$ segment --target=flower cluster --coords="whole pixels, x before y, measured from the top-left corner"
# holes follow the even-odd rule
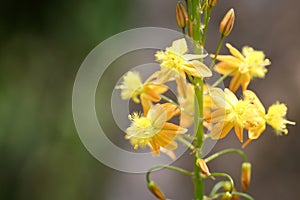
[[[126,139],[128,139],[135,149],[148,146],[154,155],[159,155],[161,149],[174,150],[177,146],[175,139],[183,135],[195,120],[202,122],[207,129],[207,136],[213,139],[219,139],[223,138],[233,129],[240,142],[244,143],[244,132],[247,131],[248,139],[244,145],[246,145],[251,141],[257,139],[264,132],[267,124],[274,128],[276,135],[287,134],[286,124],[296,124],[286,119],[287,107],[283,104],[278,102],[268,108],[268,113],[265,108],[255,93],[247,89],[250,82],[254,77],[263,78],[267,72],[266,66],[271,64],[268,58],[266,59],[263,51],[257,51],[250,47],[244,47],[242,53],[229,44],[226,45],[232,55],[219,55],[215,58],[220,61],[215,67],[216,71],[224,76],[228,75],[232,76],[229,88],[222,89],[208,85],[203,85],[202,93],[203,97],[203,107],[201,108],[203,113],[203,119],[198,119],[195,115],[195,89],[198,87],[194,80],[198,78],[203,79],[212,76],[211,70],[202,62],[203,58],[208,55],[202,54],[188,54],[188,47],[185,38],[182,38],[173,42],[171,47],[166,48],[164,51],[158,51],[155,56],[161,67],[160,71],[156,72],[152,75],[143,83],[138,72],[134,71],[124,75],[122,84],[116,87],[121,90],[121,95],[122,99],[131,99],[136,103],[141,103],[143,110],[140,114],[136,112],[130,115],[131,125],[126,131]],[[164,84],[170,81],[176,81],[178,97],[175,101],[163,95],[169,88]],[[238,99],[234,93],[240,86],[242,87],[243,99]],[[179,116],[179,125],[168,122],[173,116]]]

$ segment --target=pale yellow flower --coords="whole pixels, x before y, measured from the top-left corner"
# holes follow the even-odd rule
[[[134,149],[138,149],[138,147],[142,147],[150,146],[151,150],[154,155],[160,155],[160,148],[162,147],[169,150],[173,150],[177,148],[177,144],[174,140],[178,134],[183,134],[188,130],[177,125],[167,122],[171,118],[179,113],[179,109],[175,105],[168,103],[164,104],[156,104],[155,106],[151,107],[147,115],[143,116],[136,113],[134,113],[128,117],[132,122],[129,128],[126,129],[126,139],[129,139],[131,144],[134,146]]]
[[[229,89],[234,92],[241,86],[243,91],[247,90],[247,88],[251,80],[256,77],[260,78],[264,78],[267,71],[266,65],[267,66],[271,64],[270,60],[265,58],[265,54],[261,51],[254,50],[253,48],[247,46],[243,47],[241,54],[236,48],[231,45],[227,43],[226,45],[232,55],[217,55],[217,60],[221,61],[215,66],[215,70],[221,74],[226,74],[231,73],[232,79],[231,78]]]
[[[152,106],[152,102],[159,102],[161,99],[160,95],[168,90],[168,87],[162,84],[160,84],[154,83],[149,81],[149,79],[144,82],[143,84],[140,76],[138,72],[134,71],[133,72],[129,71],[128,73],[123,76],[123,80],[122,84],[116,87],[117,89],[121,89],[121,95],[122,99],[131,99],[136,103],[141,103],[143,107],[144,112],[146,115],[148,111],[151,106]]]
[[[288,131],[286,127],[287,124],[294,125],[297,123],[290,121],[286,119],[285,118],[287,112],[287,108],[286,105],[278,102],[276,102],[276,103],[269,107],[268,112],[266,116],[266,120],[269,125],[272,126],[275,131],[277,135],[286,134],[288,134]]]
[[[212,76],[212,73],[208,67],[197,59],[200,59],[206,57],[206,55],[187,54],[188,50],[186,40],[183,38],[173,42],[171,47],[167,47],[165,51],[158,51],[155,56],[157,61],[161,62],[161,70],[158,76],[158,81],[163,83],[171,80],[180,78],[181,76],[185,81],[185,73],[189,74],[193,76],[202,78],[203,77],[208,77]]]

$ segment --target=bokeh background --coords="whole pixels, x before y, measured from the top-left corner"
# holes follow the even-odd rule
[[[101,0],[72,1],[68,0],[23,1],[11,0],[2,0],[0,8],[0,199],[7,200],[63,200],[70,199],[75,200],[98,199],[113,200],[120,199],[128,200],[155,199],[147,190],[144,174],[128,174],[116,171],[105,166],[92,157],[81,143],[74,126],[71,107],[72,88],[76,73],[84,59],[93,48],[108,37],[131,28],[150,26],[164,27],[177,30],[174,10],[177,0],[134,0],[130,1],[114,0],[107,1]],[[299,1],[295,0],[250,0],[220,0],[212,15],[207,44],[207,50],[211,52],[215,51],[219,37],[218,32],[218,23],[227,10],[232,7],[236,10],[236,23],[232,33],[226,40],[239,48],[247,44],[263,50],[272,62],[265,80],[255,80],[250,87],[258,93],[262,101],[267,106],[278,100],[287,104],[289,108],[288,118],[300,123],[300,78],[300,69],[299,58],[300,50]],[[253,164],[253,177],[249,192],[257,199],[299,199],[300,161],[300,144],[299,125],[290,128],[289,136],[276,137],[270,129],[257,141],[248,146],[245,150]],[[185,199],[192,199],[192,184],[190,179],[172,172],[162,170],[152,175],[170,199],[180,200]],[[237,155],[229,155],[211,163],[211,171],[224,171],[233,175],[238,183],[241,161]],[[236,138],[232,135],[217,143],[212,152],[231,146],[241,147]],[[188,168],[192,158],[187,152],[174,165]],[[228,53],[224,47],[221,53]],[[105,116],[100,110],[99,116]],[[208,179],[208,186],[213,182]],[[99,104],[105,104],[99,99]]]

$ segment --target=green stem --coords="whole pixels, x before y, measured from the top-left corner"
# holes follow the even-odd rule
[[[182,135],[187,139],[191,141],[194,141],[195,139],[195,137],[187,134]]]
[[[224,35],[221,35],[221,38],[220,38],[216,52],[216,54],[215,54],[212,62],[210,66],[210,69],[212,69],[216,61],[217,57],[219,54],[225,37]]]
[[[179,109],[180,107],[180,105],[168,97],[164,95],[161,94],[160,96],[161,98],[162,99],[167,102],[177,106]]]
[[[193,150],[196,148],[193,146],[193,145],[182,137],[178,136],[180,137],[175,138],[190,149]]]
[[[209,19],[210,21],[211,9],[212,11],[211,7],[207,7],[209,8],[205,9],[204,14],[204,27],[202,41],[202,45],[205,46],[207,34]]]
[[[216,87],[217,86],[222,82],[229,76],[236,71],[237,71],[237,69],[233,69],[235,70],[229,72],[225,74],[216,81],[211,87]]]
[[[201,11],[200,4],[200,0],[192,0],[192,12],[193,34],[193,39],[195,40],[196,44],[196,45],[200,45],[201,39],[201,33],[200,29],[201,23],[201,16],[200,9]]]
[[[185,170],[184,169],[172,166],[164,165],[159,165],[155,166],[149,169],[149,170],[146,175],[146,179],[148,184],[151,181],[150,176],[150,175],[154,170],[159,169],[167,169],[181,173],[188,176],[193,176],[193,173],[189,171]]]
[[[249,195],[245,193],[239,192],[232,192],[233,195],[237,195],[238,196],[243,197],[249,200],[254,200],[254,198]]]
[[[224,181],[220,181],[222,182],[218,182],[218,183],[214,185],[213,189],[211,191],[210,196],[209,194],[210,197],[215,195],[218,191],[219,189],[223,188],[226,182]]]
[[[201,155],[201,150],[203,143],[203,139],[204,131],[203,122],[198,120],[198,117],[203,119],[203,80],[199,78],[195,78],[196,85],[195,90],[195,112],[194,123],[195,129],[194,127],[195,133],[195,138],[194,145],[198,150],[199,151],[195,153],[194,162],[194,199],[197,200],[201,200],[203,199],[204,191],[204,182],[202,177],[200,176],[201,172],[200,168],[196,165],[196,162],[199,157],[203,157]]]
[[[233,192],[230,194],[237,196],[243,197],[248,200],[254,200],[254,198],[253,198],[249,195],[245,193],[237,192]],[[216,199],[221,197],[227,193],[218,193],[216,194],[212,195],[214,196],[209,196],[209,199]]]
[[[205,159],[204,159],[206,163],[207,163],[219,157],[229,153],[236,153],[240,155],[241,157],[242,155],[243,160],[246,162],[248,162],[248,158],[246,154],[242,151],[238,149],[234,149],[232,148],[230,149],[226,149],[216,153],[212,155]]]
[[[216,177],[224,177],[228,179],[230,183],[231,186],[229,191],[231,194],[234,188],[234,182],[230,175],[229,175],[225,173],[211,173],[211,175],[207,177],[213,177],[211,176]]]

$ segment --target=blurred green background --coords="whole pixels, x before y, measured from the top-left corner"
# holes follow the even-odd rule
[[[108,37],[134,27],[155,26],[176,29],[174,9],[177,1],[171,0],[135,0],[131,1],[113,0],[108,1],[100,0],[73,1],[67,0],[38,1],[2,0],[0,10],[0,199],[7,200],[23,199],[40,200],[65,200],[106,199],[110,200],[121,199],[127,200],[154,199],[147,190],[144,175],[128,174],[118,172],[103,165],[90,155],[80,141],[73,122],[71,108],[72,88],[76,73],[84,59],[93,48]],[[218,23],[228,8],[234,7],[236,11],[236,24],[231,35],[225,40],[240,48],[246,44],[265,51],[272,62],[266,80],[255,80],[250,87],[258,93],[267,107],[278,99],[289,106],[288,118],[299,123],[300,115],[299,93],[300,89],[299,38],[300,29],[298,25],[300,19],[299,2],[295,0],[282,1],[278,0],[239,0],[220,0],[219,5],[213,12],[209,33],[207,51],[214,52],[218,41]],[[253,163],[253,179],[249,192],[257,199],[297,199],[300,179],[299,164],[300,142],[297,125],[290,128],[289,136],[277,137],[269,130],[257,141],[245,149]],[[171,199],[192,199],[192,185],[190,179],[163,170],[153,175]],[[211,170],[227,171],[238,178],[241,160],[235,156],[228,156],[211,164]],[[233,145],[240,148],[240,145],[234,137],[229,137],[218,143],[213,151]],[[188,153],[174,164],[188,168],[192,158]],[[224,47],[221,52],[228,53]]]

